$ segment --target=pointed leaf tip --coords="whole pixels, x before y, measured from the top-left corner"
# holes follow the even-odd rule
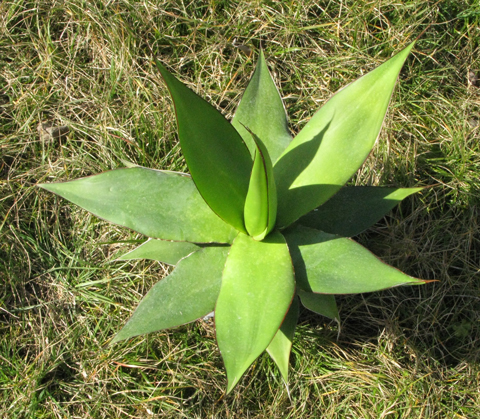
[[[423,280],[411,277],[397,269],[385,263],[364,247],[352,240],[301,226],[295,226],[285,232],[295,269],[295,273],[298,287],[305,291],[322,294],[350,294],[372,292],[402,285],[415,285],[424,284]]]
[[[309,292],[299,289],[298,294],[303,305],[308,309],[316,313],[335,320],[340,324],[340,318],[336,301],[335,296],[330,294],[321,294]]]
[[[196,242],[231,242],[236,235],[236,230],[219,218],[202,199],[191,178],[171,172],[136,167],[112,170],[96,175],[65,182],[40,185],[42,187],[74,203],[101,218],[119,225],[127,227],[150,237],[169,240]]]
[[[350,186],[341,188],[337,193],[321,206],[302,217],[297,221],[302,225],[329,233],[336,234],[346,237],[351,237],[357,235],[377,222],[383,217],[405,198],[412,194],[422,191],[424,188],[399,188],[364,186]]]
[[[217,342],[227,371],[228,386],[226,391],[230,392],[257,357],[265,350],[276,334],[292,301],[295,289],[293,269],[287,245],[282,235],[273,231],[264,241],[255,241],[251,237],[240,233],[233,243],[224,268],[221,288],[215,310],[215,321]]]
[[[241,232],[245,232],[243,214],[252,164],[251,156],[242,138],[235,129],[223,116],[220,112],[174,77],[160,62],[156,61],[157,66],[172,96],[175,107],[181,148],[193,179],[201,195],[214,212],[221,218]]]
[[[115,337],[111,343],[113,343],[139,335],[178,326],[195,320],[206,315],[214,310],[221,284],[222,272],[228,252],[228,247],[207,247],[196,252],[188,257],[181,260],[170,275],[162,279],[154,285],[141,301],[131,318]]]
[[[171,265],[175,265],[182,259],[199,250],[201,248],[193,243],[182,241],[172,241],[149,239],[141,245],[118,258],[118,260],[147,259],[154,260]]]
[[[299,313],[299,306],[298,297],[294,297],[292,303],[280,328],[275,335],[274,339],[272,340],[267,348],[267,351],[278,367],[285,383],[288,387],[288,368],[291,349],[296,326],[297,324]]]
[[[284,151],[274,167],[279,202],[277,220],[278,227],[286,227],[305,214],[324,203],[340,189],[360,167],[370,152],[380,132],[398,75],[414,43],[372,71],[366,74],[339,91],[322,106]]]
[[[268,69],[263,50],[261,49],[254,73],[243,95],[235,113],[232,123],[244,140],[253,156],[255,149],[255,144],[245,126],[249,127],[264,143],[273,162],[275,162],[291,141],[292,139],[288,126],[287,115],[279,92],[274,82]]]

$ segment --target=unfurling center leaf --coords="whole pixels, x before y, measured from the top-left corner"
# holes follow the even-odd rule
[[[249,130],[255,142],[256,148],[254,162],[245,204],[245,226],[250,236],[257,240],[263,240],[266,235],[271,231],[275,224],[276,219],[277,203],[276,188],[273,176],[272,163],[268,151],[263,143],[254,133]]]

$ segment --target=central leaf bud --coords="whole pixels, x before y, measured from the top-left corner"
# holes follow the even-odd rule
[[[249,183],[248,191],[245,202],[244,215],[245,228],[250,236],[257,240],[263,240],[268,233],[272,230],[276,222],[277,204],[276,188],[273,176],[272,162],[267,150],[263,143],[252,131],[245,127],[251,134],[256,146],[253,165]]]

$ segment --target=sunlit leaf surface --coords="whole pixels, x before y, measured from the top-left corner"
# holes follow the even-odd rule
[[[255,241],[251,237],[240,233],[233,243],[225,265],[220,292],[215,311],[216,334],[219,347],[227,371],[228,385],[228,392],[232,389],[252,362],[265,350],[277,332],[286,314],[294,295],[295,285],[293,269],[287,246],[282,235],[273,231],[264,241]]]
[[[224,222],[211,211],[199,194],[191,178],[167,172],[137,167],[133,168],[113,170],[92,176],[62,183],[41,184],[40,187],[55,193],[87,210],[101,218],[119,225],[127,227],[150,237],[168,240],[199,242],[231,242],[236,235],[236,230]]]
[[[370,152],[379,134],[399,72],[413,45],[412,44],[380,66],[339,91],[316,113],[289,145],[274,166],[279,204],[278,208],[277,223],[278,227],[285,227],[326,201],[343,186],[362,164]]]
[[[233,118],[232,124],[242,136],[245,142],[248,146],[252,155],[255,153],[255,144],[245,127],[247,127],[254,132],[264,143],[273,162],[275,162],[288,145],[292,139],[291,135],[288,128],[286,112],[279,93],[272,79],[262,50],[260,54],[253,76],[248,85],[244,93]]]
[[[224,118],[222,114],[169,73],[163,65],[157,61],[157,65],[168,87],[174,102],[178,125],[178,133],[182,150],[193,179],[201,195],[216,214],[240,231],[245,232],[243,214],[252,165],[252,159],[247,147],[235,128]]]
[[[209,247],[200,250],[181,260],[171,274],[154,285],[142,300],[130,319],[113,340],[112,343],[135,336],[181,325],[195,320],[213,311],[219,292],[221,284],[222,272],[228,252],[228,247]]]
[[[350,239],[337,236],[301,226],[296,226],[285,232],[285,237],[288,243],[295,269],[295,274],[298,287],[306,291],[324,294],[347,294],[371,292],[401,285],[414,284],[421,284],[425,282],[409,276],[383,262],[361,245]]]

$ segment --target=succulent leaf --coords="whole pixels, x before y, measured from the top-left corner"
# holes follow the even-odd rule
[[[399,203],[408,196],[424,189],[422,188],[393,188],[381,187],[354,186],[343,188],[326,202],[322,205],[299,219],[297,223],[329,233],[336,234],[346,237],[352,237],[362,232],[380,220]]]
[[[278,232],[274,231],[262,241],[256,241],[251,237],[240,233],[233,243],[224,268],[221,287],[215,310],[215,320],[217,341],[227,372],[228,383],[227,392],[231,391],[243,374],[252,363],[267,347],[279,329],[290,305],[295,291],[294,273],[289,252],[284,237]]]
[[[200,249],[200,247],[190,242],[183,242],[149,239],[144,243],[131,251],[118,258],[118,260],[147,259],[154,260],[171,265],[175,265],[182,259],[194,252]]]
[[[279,330],[277,332],[267,348],[267,351],[276,364],[280,371],[285,382],[288,383],[288,369],[289,361],[293,338],[299,315],[299,307],[298,298],[294,297],[291,305]]]
[[[297,286],[305,291],[323,294],[350,294],[377,291],[401,285],[423,284],[425,281],[408,276],[400,271],[384,263],[364,247],[352,240],[313,229],[301,226],[295,226],[284,232],[294,264]]]
[[[242,138],[234,127],[224,118],[222,114],[169,73],[160,62],[156,61],[157,65],[173,99],[175,107],[181,148],[193,179],[201,195],[216,214],[239,231],[245,232],[243,212],[252,168],[252,160],[249,151]]]
[[[305,291],[301,289],[298,289],[298,294],[303,305],[308,309],[316,313],[337,321],[340,322],[340,318],[337,305],[336,300],[334,295],[326,294],[321,294],[310,292]]]
[[[262,139],[268,151],[273,162],[275,162],[291,141],[292,138],[288,128],[287,116],[278,90],[270,74],[262,49],[253,75],[244,93],[235,113],[232,124],[240,134],[249,148],[252,155],[255,153],[255,145],[246,127],[250,128],[254,132]]]
[[[289,145],[274,166],[274,172],[277,185],[278,204],[277,227],[286,227],[299,218],[325,202],[339,190],[360,167],[370,152],[379,134],[398,75],[414,43],[374,70],[368,73],[335,94],[311,119]]]
[[[250,180],[249,189],[246,197],[244,214],[245,218],[245,226],[248,234],[256,240],[262,240],[271,231],[275,224],[277,207],[277,199],[275,182],[273,176],[272,162],[264,144],[254,133],[249,130],[252,137],[254,139],[256,148],[254,162]]]
[[[216,216],[200,196],[191,178],[168,172],[138,167],[108,171],[100,174],[63,183],[39,184],[38,186],[57,194],[101,218],[119,225],[124,226],[153,238],[181,241],[230,243],[237,234],[236,230]]]
[[[132,316],[112,341],[113,343],[139,335],[178,326],[195,320],[206,315],[214,310],[221,284],[222,272],[228,253],[229,247],[207,247],[196,252],[188,257],[181,260],[171,274],[154,285],[142,300]]]

